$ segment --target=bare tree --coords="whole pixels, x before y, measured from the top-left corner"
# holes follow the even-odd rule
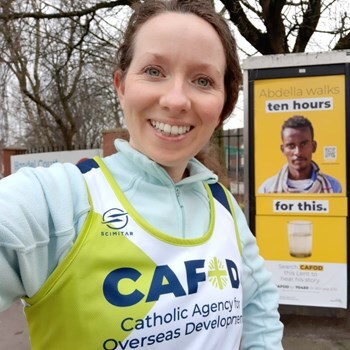
[[[131,4],[139,0],[123,0],[109,1],[89,0],[82,2],[71,0],[0,0],[0,65],[6,65],[18,82],[19,94],[22,107],[15,106],[20,111],[21,119],[26,131],[25,138],[27,146],[61,146],[69,149],[79,146],[97,146],[102,130],[120,126],[122,124],[112,83],[111,62],[119,37],[119,29],[124,19],[129,16]],[[312,49],[313,38],[320,33],[329,40],[329,49],[343,49],[350,48],[350,22],[348,14],[347,2],[332,0],[215,0],[216,6],[226,14],[233,25],[251,46],[262,55],[282,53],[299,52]],[[0,91],[5,91],[1,85]]]
[[[335,0],[220,0],[229,14],[229,18],[246,40],[262,54],[269,54],[295,52],[303,52],[311,38],[315,33],[319,32],[330,35],[330,40],[333,44],[331,49],[345,49],[350,47],[350,21],[348,13],[348,2]],[[70,18],[77,18],[89,15],[96,15],[99,11],[124,6],[130,6],[139,0],[93,1],[87,1],[82,5],[78,5],[78,1],[72,2],[72,8],[63,10],[59,8],[55,8],[47,3],[44,8],[21,10],[6,10],[9,4],[17,0],[1,0],[0,20],[22,20],[26,18],[45,19]],[[322,22],[328,22],[325,28]]]
[[[27,135],[27,146],[61,146],[69,150],[75,147],[98,146],[102,129],[120,125],[115,96],[112,83],[112,59],[118,37],[118,29],[93,12],[83,16],[58,18],[54,20],[26,17],[19,20],[5,20],[0,30],[4,46],[2,62],[8,66],[17,79],[26,113]],[[15,12],[11,6],[16,6],[23,14],[29,8],[35,13],[43,11],[48,6],[43,0],[28,0],[24,2],[14,1],[3,7],[4,12]],[[60,0],[56,5],[55,11],[66,13],[77,7],[76,1]],[[113,17],[121,9],[113,9]]]
[[[312,38],[318,33],[324,34],[324,38],[329,40],[329,45],[328,49],[333,50],[350,48],[350,20],[348,14],[348,3],[335,0],[280,0],[276,1],[270,0],[220,0],[229,14],[229,18],[236,27],[241,35],[260,53],[264,55],[273,54],[304,52],[312,42]]]

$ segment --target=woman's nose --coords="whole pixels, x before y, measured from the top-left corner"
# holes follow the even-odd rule
[[[162,92],[159,103],[163,108],[179,113],[187,111],[191,108],[191,100],[190,100],[185,82],[181,80],[170,80],[167,85]]]

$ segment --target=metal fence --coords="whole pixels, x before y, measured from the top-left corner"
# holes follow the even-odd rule
[[[238,129],[234,129],[224,130],[222,137],[224,142],[225,158],[226,165],[228,173],[230,180],[230,188],[231,192],[239,198],[243,198],[244,192],[244,150],[243,127]]]

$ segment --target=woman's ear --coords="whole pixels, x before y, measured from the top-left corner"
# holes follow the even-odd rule
[[[114,86],[116,90],[118,97],[118,99],[122,107],[123,107],[124,89],[124,81],[122,75],[120,71],[116,71],[114,74]]]

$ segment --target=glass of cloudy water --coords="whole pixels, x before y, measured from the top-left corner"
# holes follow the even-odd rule
[[[289,221],[287,225],[288,225],[288,234],[289,252],[292,257],[303,258],[310,257],[312,254],[312,243],[313,227],[312,222],[308,221],[294,220],[296,221]]]

